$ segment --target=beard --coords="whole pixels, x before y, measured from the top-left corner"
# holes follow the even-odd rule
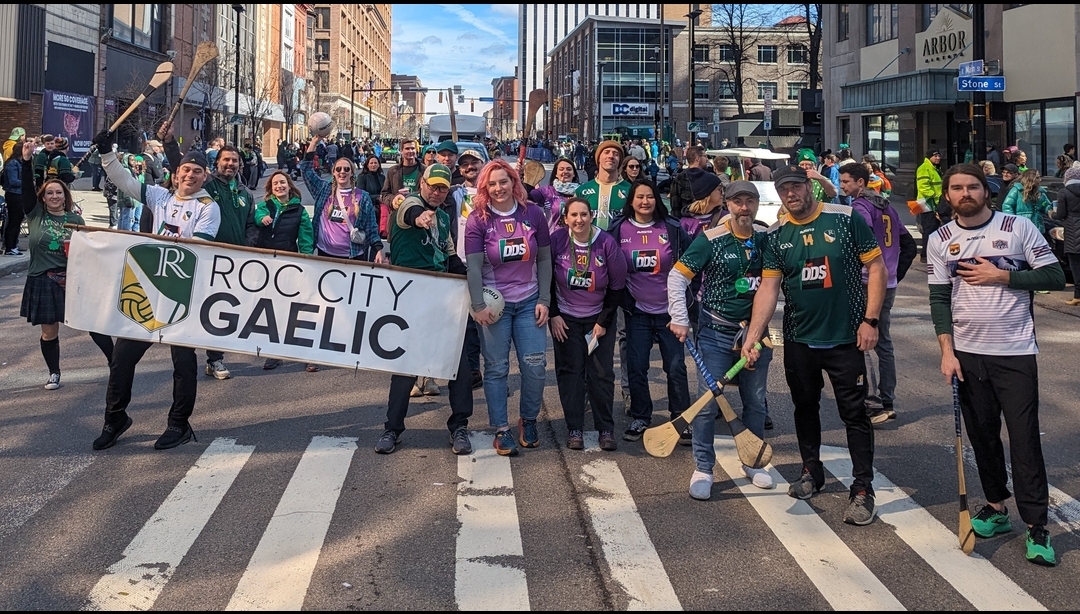
[[[975,199],[967,198],[963,198],[957,203],[952,205],[954,212],[963,217],[973,217],[982,211],[986,206],[986,202],[981,202]]]
[[[812,211],[816,204],[812,194],[808,189],[806,196],[798,202],[792,203],[784,202],[784,208],[797,219],[807,215]]]

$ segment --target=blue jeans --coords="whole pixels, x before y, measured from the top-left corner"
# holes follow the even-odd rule
[[[143,204],[138,204],[132,208],[132,224],[130,230],[136,232],[140,231],[140,227],[141,215],[143,208]]]
[[[667,327],[671,317],[667,314],[648,314],[635,307],[632,312],[624,311],[626,326],[627,366],[631,399],[631,418],[651,422],[653,409],[648,376],[650,357],[654,339],[658,342],[667,383],[668,408],[672,417],[677,416],[690,406],[684,347]]]
[[[484,360],[484,386],[490,426],[503,429],[509,425],[507,399],[511,341],[515,348],[522,380],[520,393],[519,414],[523,420],[535,420],[540,412],[546,376],[546,358],[547,336],[546,327],[537,327],[535,312],[538,294],[520,302],[506,302],[502,316],[493,324],[479,327],[482,352]]]
[[[894,348],[890,330],[891,318],[891,310],[894,304],[896,293],[896,288],[888,288],[886,293],[879,317],[878,334],[878,343],[873,350],[865,353],[868,387],[866,401],[868,405],[892,407],[894,403],[896,383],[896,374]],[[873,358],[876,354],[877,362],[876,369]]]
[[[767,412],[766,403],[766,390],[769,366],[773,353],[771,349],[763,348],[753,370],[743,369],[738,375],[738,389],[742,402],[742,423],[753,433],[764,440],[764,424]],[[697,346],[704,362],[710,373],[717,381],[739,360],[741,351],[732,349],[736,332],[733,328],[722,332],[703,326],[697,335]],[[712,475],[715,462],[714,440],[716,428],[716,416],[719,408],[715,401],[711,401],[692,421],[693,434],[692,447],[697,470]],[[698,395],[704,394],[708,389],[699,376]]]
[[[132,224],[134,217],[134,213],[137,207],[118,207],[118,212],[117,229],[128,231],[132,230]],[[135,228],[136,232],[138,229],[137,224]]]

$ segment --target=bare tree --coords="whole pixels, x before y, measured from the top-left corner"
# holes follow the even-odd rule
[[[284,120],[284,126],[286,131],[290,131],[294,123],[298,113],[297,104],[297,93],[295,88],[296,80],[295,75],[289,70],[283,68],[279,70],[281,74],[280,95],[280,103]],[[291,134],[283,134],[281,137],[287,141]]]
[[[788,23],[781,22],[781,27],[788,30],[788,49],[797,48],[805,54],[805,63],[799,64],[788,64],[788,71],[785,76],[794,77],[809,83],[809,89],[814,90],[818,89],[822,80],[821,69],[821,52],[822,32],[821,28],[822,14],[822,4],[814,4],[805,3],[791,6],[799,6],[799,21]]]
[[[775,15],[774,9],[767,5],[743,4],[712,4],[712,25],[717,35],[716,41],[720,46],[717,54],[710,54],[707,66],[699,68],[719,80],[729,82],[734,90],[734,96],[739,115],[745,113],[744,92],[755,85],[753,80],[746,76],[748,64],[756,62],[757,47],[763,36],[763,28],[770,26]]]
[[[204,81],[206,85],[204,100],[206,104],[204,135],[204,142],[208,143],[216,137],[228,137],[228,122],[231,116],[226,110],[229,100],[229,91],[233,88],[234,80],[234,70],[227,59],[229,51],[225,49],[219,57],[207,65],[202,72]]]
[[[277,98],[278,84],[274,82],[275,77],[268,77],[258,80],[254,80],[253,86],[249,91],[253,91],[253,96],[248,97],[247,111],[244,115],[245,128],[252,139],[260,139],[264,131],[263,126],[265,119],[271,115]]]

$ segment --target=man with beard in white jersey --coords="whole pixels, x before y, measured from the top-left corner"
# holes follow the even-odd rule
[[[1012,531],[1006,501],[1011,495],[1000,432],[1002,415],[1008,429],[1013,483],[1019,515],[1027,525],[1026,560],[1039,565],[1052,566],[1058,563],[1045,526],[1048,519],[1048,482],[1040,440],[1037,348],[1033,318],[1033,291],[1064,289],[1065,277],[1055,255],[1035,225],[1026,218],[994,211],[990,207],[991,193],[982,169],[973,164],[956,164],[942,177],[942,195],[958,217],[928,236],[926,253],[931,312],[942,355],[941,370],[948,382],[959,379],[959,401],[987,504],[971,519],[975,535],[986,538]]]

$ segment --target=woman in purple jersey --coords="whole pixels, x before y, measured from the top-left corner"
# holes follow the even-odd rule
[[[553,339],[555,363],[559,392],[569,433],[566,447],[577,450],[584,449],[583,432],[586,396],[590,403],[600,448],[609,451],[617,450],[612,413],[614,394],[614,373],[613,356],[616,336],[612,328],[625,285],[626,262],[615,239],[592,224],[593,216],[587,200],[575,197],[568,200],[563,210],[562,225],[550,236],[554,268],[550,326]]]
[[[690,238],[675,219],[670,218],[657,188],[649,180],[639,180],[631,188],[627,203],[629,209],[610,231],[618,242],[628,264],[627,286],[622,305],[626,323],[627,369],[630,387],[632,421],[622,437],[628,441],[638,441],[651,423],[653,407],[648,380],[649,359],[654,339],[658,340],[667,381],[668,409],[673,419],[689,406],[690,402],[683,346],[668,328],[669,318],[667,304],[667,274],[690,243]],[[682,437],[690,445],[689,427]]]
[[[515,347],[522,378],[517,440],[524,447],[538,447],[539,439],[536,421],[541,406],[546,375],[546,333],[544,327],[548,321],[552,270],[548,222],[541,207],[528,204],[526,190],[517,172],[505,161],[497,158],[486,165],[478,176],[474,208],[466,223],[464,245],[468,269],[468,283],[474,320],[479,324],[484,364],[484,385],[490,424],[497,429],[493,444],[499,455],[516,455],[515,437],[510,432],[507,402],[507,382],[511,341]],[[497,318],[484,301],[484,287],[490,287],[502,294],[505,304],[502,314]]]
[[[557,229],[562,218],[561,210],[568,198],[573,196],[578,187],[578,171],[573,162],[567,158],[560,158],[556,161],[549,177],[549,184],[532,190],[529,195],[530,201],[543,207],[549,223],[549,231],[553,233]]]

